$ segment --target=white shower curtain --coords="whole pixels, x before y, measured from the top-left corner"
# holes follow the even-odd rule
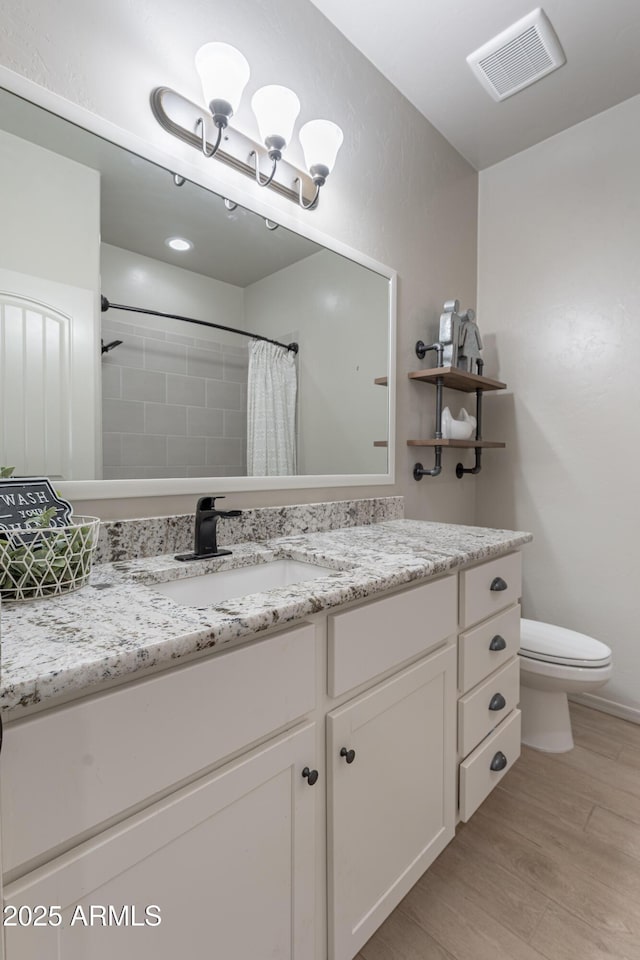
[[[247,476],[283,476],[296,474],[296,441],[295,426],[297,378],[294,352],[266,341],[255,340],[249,344],[247,432]]]

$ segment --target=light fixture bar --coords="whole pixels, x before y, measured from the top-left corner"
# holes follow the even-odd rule
[[[158,123],[168,132],[202,152],[202,138],[199,125],[196,131],[196,126],[199,119],[204,123],[205,139],[210,146],[214,144],[218,134],[209,112],[171,89],[163,86],[155,88],[151,95],[151,108]],[[221,144],[214,157],[255,180],[255,166],[250,153],[259,151],[258,156],[266,156],[268,151],[230,125],[224,129]],[[304,199],[310,204],[316,194],[316,186],[307,172],[298,169],[283,158],[278,162],[276,175],[270,184],[271,188],[294,202],[299,203],[298,186],[299,181]]]

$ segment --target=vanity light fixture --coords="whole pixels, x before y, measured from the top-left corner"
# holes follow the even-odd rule
[[[219,148],[224,130],[227,126],[230,119],[237,110],[245,87],[249,79],[250,73],[249,65],[244,56],[234,47],[226,43],[212,42],[204,45],[197,51],[195,59],[196,69],[200,77],[205,101],[209,107],[214,125],[217,129],[217,138],[212,148],[208,149],[205,138],[205,121],[200,117],[196,123],[196,129],[200,130],[202,139],[201,143],[203,155],[213,157]]]
[[[302,193],[302,184],[298,177],[299,191],[299,204],[309,210],[317,203],[320,189],[325,183],[335,163],[337,154],[343,141],[343,134],[341,128],[331,121],[319,119],[305,123],[298,134],[302,146],[306,164],[316,189],[311,203],[305,203]]]
[[[260,186],[267,186],[272,182],[278,163],[282,158],[282,153],[291,139],[295,122],[300,111],[300,101],[294,92],[284,86],[270,85],[261,88],[254,94],[251,103],[261,136],[272,162],[272,169],[266,180],[261,179],[259,168],[259,158],[256,151],[251,151],[250,156],[254,158],[256,179]]]
[[[243,92],[250,76],[249,64],[240,52],[227,43],[211,42],[201,47],[196,54],[196,68],[201,80],[206,110],[167,87],[158,87],[151,92],[151,104],[155,117],[165,130],[198,149],[208,158],[214,157],[255,179],[260,186],[272,188],[307,209],[317,206],[320,190],[334,165],[337,153],[343,140],[343,133],[337,125],[327,120],[315,120],[305,123],[299,132],[307,170],[300,171],[282,156],[291,141],[296,120],[300,111],[300,101],[294,92],[283,86],[275,84],[262,87],[254,93],[251,103],[263,144],[258,144],[228,123],[238,109]],[[261,172],[261,159],[264,155],[272,163],[268,173]],[[173,174],[175,185],[182,185],[184,179],[178,174]]]

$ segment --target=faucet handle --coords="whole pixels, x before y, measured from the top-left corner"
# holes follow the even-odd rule
[[[217,496],[207,496],[199,498],[196,509],[196,515],[204,513],[214,513],[220,517],[236,517],[241,515],[242,511],[238,510],[224,511],[217,510],[215,507],[215,501],[219,499],[226,499],[225,495],[219,495]]]
[[[215,509],[215,501],[218,499],[224,499],[225,495],[220,495],[218,496],[205,496],[198,499],[196,509],[196,513],[198,513]]]

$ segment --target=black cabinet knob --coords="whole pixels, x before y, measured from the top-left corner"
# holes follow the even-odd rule
[[[494,652],[499,651],[506,649],[507,644],[503,637],[499,635],[495,635],[492,639],[489,645],[489,650]]]
[[[508,761],[506,756],[503,752],[499,751],[494,755],[491,761],[490,766],[491,771],[497,772],[503,770],[507,765]]]
[[[506,705],[506,701],[503,695],[497,692],[491,699],[489,706],[489,711],[499,711],[503,709]]]
[[[342,747],[339,756],[345,758],[347,764],[351,764],[354,760],[356,755],[354,749],[347,749],[346,747]]]
[[[500,577],[495,577],[490,586],[490,590],[494,592],[498,592],[506,590],[508,586],[505,580]]]
[[[308,766],[303,769],[302,773],[302,777],[306,779],[309,786],[313,786],[317,782],[319,775],[318,771],[314,769],[310,769]]]

